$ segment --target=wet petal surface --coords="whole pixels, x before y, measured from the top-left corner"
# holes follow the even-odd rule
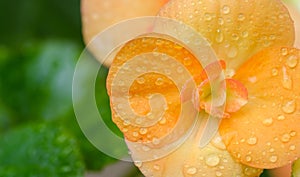
[[[300,50],[294,48],[280,47],[275,48],[270,48],[260,52],[245,63],[237,72],[234,78],[240,81],[248,90],[249,97],[248,102],[242,109],[237,112],[232,114],[230,119],[223,119],[220,128],[220,133],[229,152],[237,159],[243,163],[253,167],[266,168],[274,168],[284,166],[293,161],[300,156],[300,118],[300,66],[298,63],[300,59]]]

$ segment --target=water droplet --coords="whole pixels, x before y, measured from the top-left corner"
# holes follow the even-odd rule
[[[156,164],[152,167],[156,170],[160,170],[160,166]]]
[[[289,150],[293,151],[297,148],[296,147],[295,145],[291,145],[289,148]]]
[[[224,37],[222,31],[221,30],[217,30],[216,39],[215,39],[217,43],[219,43],[223,42]]]
[[[147,128],[140,128],[139,132],[141,135],[145,135],[148,131]]]
[[[190,58],[186,57],[187,58],[184,58],[183,64],[186,66],[188,66],[192,64],[192,60]]]
[[[223,175],[222,172],[216,171],[216,176],[219,177]]]
[[[252,157],[249,155],[246,156],[246,161],[249,162],[252,160]]]
[[[225,14],[229,14],[230,12],[230,7],[226,5],[224,5],[222,9],[222,12]]]
[[[266,126],[268,126],[272,125],[273,121],[273,118],[268,118],[264,119],[262,123]]]
[[[139,169],[142,165],[142,162],[140,161],[134,161],[135,167],[136,165]]]
[[[296,108],[296,104],[295,100],[289,100],[291,101],[287,101],[282,107],[283,112],[288,113],[286,114],[290,114],[294,112]]]
[[[193,175],[197,173],[197,169],[195,167],[192,167],[188,168],[186,172],[188,173],[186,174]]]
[[[297,56],[293,55],[291,55],[287,58],[286,63],[290,68],[295,68],[296,67],[298,63],[298,59]]]
[[[204,16],[206,21],[208,21],[212,20],[212,15],[209,13],[205,13]]]
[[[177,70],[178,73],[182,73],[183,72],[183,68],[182,67],[178,67]]]
[[[232,39],[236,41],[240,38],[239,37],[237,34],[233,33],[232,35]]]
[[[251,145],[255,145],[257,142],[257,138],[255,137],[250,137],[247,141],[248,144]]]
[[[282,142],[286,142],[285,143],[290,141],[290,135],[286,133],[287,134],[282,135],[281,140]]]
[[[255,76],[251,77],[248,77],[249,82],[254,83],[258,82],[257,81],[257,77]]]
[[[273,68],[272,71],[272,76],[277,76],[278,74],[278,69],[277,68]]]
[[[279,115],[277,118],[277,120],[284,120],[285,118],[285,116],[283,115]]]
[[[241,21],[245,20],[245,15],[241,13],[238,15],[238,20]]]
[[[282,68],[283,73],[283,77],[282,84],[284,88],[290,90],[292,87],[292,81],[291,76],[289,76],[287,72],[285,67]]]
[[[274,148],[270,148],[269,152],[275,152],[275,149]]]
[[[131,134],[135,137],[138,137],[139,133],[138,135],[138,132],[134,132]]]
[[[274,155],[273,155],[269,158],[270,162],[275,163],[277,161],[278,157]]]
[[[293,131],[291,131],[290,134],[290,136],[294,137],[295,135],[296,137],[297,132]]]
[[[223,142],[222,143],[222,138],[219,136],[215,136],[217,137],[213,138],[211,142],[212,144],[213,145],[217,148],[222,149],[220,150],[225,150],[226,148]]]
[[[138,84],[144,84],[145,82],[145,81],[144,77],[138,77],[136,80]]]
[[[237,48],[236,47],[232,45],[229,49],[227,53],[227,55],[229,58],[233,58],[237,56],[238,52]]]
[[[288,54],[288,52],[287,48],[281,48],[281,54],[284,56]]]
[[[211,154],[207,156],[205,160],[205,163],[209,166],[213,167],[218,165],[220,161],[220,157],[219,159],[218,155],[214,154]]]
[[[152,142],[154,145],[158,145],[160,142],[161,141],[157,138],[153,138]]]
[[[247,38],[249,34],[248,31],[243,31],[242,33],[242,37],[245,38]]]
[[[218,23],[219,25],[223,25],[224,24],[224,20],[221,16],[219,19],[218,17]]]
[[[155,84],[159,86],[163,84],[163,79],[162,78],[158,78],[155,82]]]

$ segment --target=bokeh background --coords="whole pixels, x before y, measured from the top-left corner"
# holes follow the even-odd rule
[[[117,176],[124,177],[142,176],[132,164],[120,162],[104,154],[98,150],[85,138],[80,129],[75,118],[72,105],[72,83],[74,68],[79,57],[84,48],[81,32],[80,5],[80,0],[0,0],[0,130],[0,176],[7,177],[51,177],[99,176],[109,173],[117,168],[124,171]],[[113,131],[118,133],[117,129],[110,119],[109,103],[105,88],[105,80],[108,70],[104,68],[99,72],[97,80],[95,94],[101,114],[107,124]],[[265,172],[263,176],[269,176]]]

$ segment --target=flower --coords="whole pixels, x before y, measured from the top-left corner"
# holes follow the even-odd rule
[[[201,77],[210,67],[203,68],[194,55],[180,41],[156,34],[151,34],[138,37],[128,42],[118,51],[111,66],[107,81],[108,94],[110,95],[113,120],[124,134],[135,163],[146,176],[259,176],[263,169],[272,169],[288,165],[300,157],[300,129],[299,125],[300,87],[300,50],[293,47],[295,36],[293,22],[285,6],[278,0],[223,0],[219,1],[199,0],[172,0],[159,11],[159,16],[172,18],[182,22],[192,27],[207,39],[221,61],[225,60],[226,66],[218,67],[225,70],[227,95],[224,115],[219,113],[218,108],[210,106],[210,85],[217,81],[211,80],[207,81],[207,77]],[[188,72],[193,76],[193,82],[197,84],[198,88],[195,93],[194,104],[199,111],[199,119],[206,120],[215,117],[223,117],[218,132],[204,148],[199,147],[203,126],[199,120],[194,124],[187,118],[192,117],[187,112],[181,113],[182,101],[181,94],[192,90],[183,91],[176,87],[176,82],[170,78],[175,76],[171,74],[176,72],[176,79],[185,74],[184,70],[176,65],[172,65],[167,55],[183,65]],[[176,149],[158,158],[149,159],[142,162],[143,156],[147,156],[153,152],[164,151],[166,147],[174,142],[184,134],[180,132],[189,130],[190,124],[195,126],[187,139]],[[158,64],[163,68],[171,68],[173,72],[164,70],[165,75],[155,72],[145,73],[141,72]],[[118,78],[117,73],[126,66],[128,70],[133,69],[132,74],[144,73],[133,79],[128,75]],[[129,61],[139,55],[153,52],[147,56],[152,60],[141,60],[135,63]],[[154,61],[154,54],[162,58],[163,62]],[[123,89],[125,84],[130,84],[127,94]],[[179,123],[180,131],[173,131]],[[141,147],[130,142],[142,143]],[[180,116],[183,116],[185,121],[181,121]],[[131,109],[135,114],[123,107]],[[129,101],[129,105],[122,104]],[[212,64],[212,69],[217,64]],[[188,84],[188,79],[183,82]]]

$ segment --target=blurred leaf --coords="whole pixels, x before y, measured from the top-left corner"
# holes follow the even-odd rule
[[[10,0],[8,1],[0,1],[0,20],[2,24],[0,30],[0,44],[4,44],[12,46],[18,46],[26,41],[34,39],[54,38],[58,38],[71,39],[80,42],[82,41],[81,34],[80,5],[80,0],[66,0],[62,1],[58,0],[28,0],[24,1],[20,0]]]
[[[11,177],[18,177],[22,176],[35,177],[49,177],[47,176],[68,177],[83,176],[84,170],[84,166],[81,160],[81,157],[79,153],[79,149],[74,138],[65,133],[63,130],[56,125],[44,124],[38,125],[28,125],[11,131],[3,135],[0,140],[0,176]]]
[[[72,92],[72,77],[76,61],[80,53],[80,48],[75,44],[71,42],[57,41],[49,41],[40,44],[38,43],[29,45],[25,47],[11,58],[4,60],[0,66],[0,78],[1,82],[0,89],[0,95],[4,104],[14,110],[14,117],[15,121],[20,123],[37,119],[53,119],[64,115],[68,111],[72,109],[71,90]]]

